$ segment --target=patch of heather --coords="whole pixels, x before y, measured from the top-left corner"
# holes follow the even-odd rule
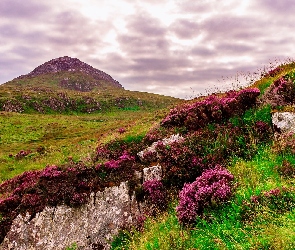
[[[231,197],[232,193],[232,182],[234,178],[232,174],[228,170],[218,165],[213,169],[207,170],[191,184],[185,184],[182,190],[179,194],[179,204],[176,209],[179,222],[183,224],[188,224],[193,223],[196,219],[196,217],[201,215],[206,207],[210,206],[213,204],[219,204],[227,200]]]
[[[119,128],[118,131],[118,133],[122,134],[126,132],[126,129],[124,128]]]
[[[240,115],[247,109],[255,105],[256,99],[260,94],[259,89],[255,88],[251,89],[245,89],[238,92],[236,91],[229,91],[225,97],[218,97],[214,95],[209,96],[205,100],[201,101],[191,104],[187,104],[178,107],[171,110],[168,116],[161,122],[161,126],[166,127],[181,127],[185,126],[189,130],[196,130],[203,127],[212,122],[217,123],[221,122],[235,115]]]
[[[153,180],[149,180],[144,182],[142,186],[147,198],[146,200],[149,205],[154,207],[160,210],[162,210],[166,209],[167,205],[166,191],[161,181],[154,179]]]
[[[281,77],[275,81],[274,82],[266,92],[262,100],[266,103],[268,103],[274,108],[278,106],[282,106],[287,105],[294,104],[295,94],[295,74],[291,72],[291,73],[285,75]]]
[[[18,152],[15,156],[15,158],[19,160],[27,156],[33,152],[30,150],[22,150]]]
[[[258,195],[251,196],[249,201],[244,201],[243,203],[242,210],[241,215],[242,213],[242,219],[246,221],[250,221],[255,219],[256,214],[260,211],[265,211],[270,210],[274,211],[279,214],[286,213],[284,212],[290,211],[294,208],[295,204],[295,192],[294,188],[279,187],[270,190],[262,192]]]
[[[280,66],[277,67],[273,69],[272,69],[263,75],[265,77],[274,77],[276,76],[283,71],[283,68]]]
[[[96,192],[109,186],[116,185],[123,181],[130,180],[133,178],[134,171],[133,167],[134,163],[134,158],[125,150],[122,155],[116,160],[111,160],[96,167],[87,167],[82,163],[75,163],[72,161],[66,165],[61,167],[53,165],[47,167],[43,170],[26,172],[7,181],[3,182],[0,186],[1,199],[0,200],[0,212],[1,216],[0,225],[0,243],[3,240],[13,220],[19,214],[29,212],[33,218],[37,212],[41,212],[45,206],[56,206],[61,204],[65,204],[72,207],[76,207],[86,203],[91,192]]]
[[[284,160],[281,165],[277,166],[276,165],[276,169],[280,175],[286,178],[294,178],[295,176],[295,165],[291,163],[287,160]]]
[[[171,186],[181,188],[185,182],[191,182],[200,175],[205,170],[217,164],[226,165],[231,157],[241,157],[247,159],[251,158],[257,152],[257,145],[268,142],[270,140],[272,132],[271,128],[267,123],[260,121],[247,125],[241,121],[240,126],[236,126],[229,122],[224,124],[212,124],[204,128],[188,134],[180,140],[174,140],[168,145],[165,140],[160,140],[152,144],[153,145],[140,152],[140,156],[141,164],[151,165],[156,163],[162,166],[163,172],[163,181],[167,187]],[[253,137],[256,140],[253,142]]]
[[[124,151],[122,155],[116,160],[111,159],[103,164],[100,164],[96,167],[99,168],[103,166],[107,169],[113,170],[111,169],[127,168],[131,165],[132,166],[135,160],[136,159],[132,156],[126,151]]]
[[[279,135],[274,142],[272,149],[275,153],[282,155],[287,154],[295,154],[295,136],[293,132],[288,132],[290,133],[284,133]]]

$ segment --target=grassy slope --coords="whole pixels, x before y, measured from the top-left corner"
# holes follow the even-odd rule
[[[1,109],[1,102],[3,103],[8,100],[15,100],[25,104],[25,113],[37,113],[31,107],[32,102],[39,103],[50,98],[50,97],[60,99],[60,94],[63,94],[69,98],[79,103],[84,98],[92,98],[101,104],[101,111],[107,111],[117,109],[118,106],[124,109],[137,109],[164,108],[180,101],[180,99],[166,96],[149,93],[134,91],[130,91],[118,88],[110,87],[106,81],[99,81],[100,86],[96,86],[90,91],[83,92],[59,86],[60,80],[67,78],[81,85],[98,82],[88,75],[78,72],[59,72],[54,74],[47,74],[32,78],[18,79],[13,80],[4,84],[0,85],[0,111]],[[76,112],[70,108],[70,113],[74,113]]]
[[[161,214],[155,218],[148,218],[145,223],[143,231],[122,232],[112,243],[112,249],[213,249],[295,249],[295,215],[294,202],[289,206],[285,201],[279,200],[279,205],[268,200],[267,201],[247,212],[252,213],[250,218],[243,218],[245,210],[245,203],[251,203],[251,196],[260,195],[272,189],[285,187],[293,189],[293,200],[294,198],[294,186],[295,182],[294,177],[287,176],[282,176],[278,170],[278,166],[282,166],[286,160],[292,164],[294,169],[295,159],[295,154],[288,152],[278,152],[274,148],[280,150],[280,146],[273,142],[260,147],[255,156],[247,160],[240,158],[233,158],[231,162],[227,167],[234,176],[237,184],[234,197],[227,203],[220,207],[206,209],[204,217],[198,218],[195,224],[190,228],[184,227],[179,224],[176,216],[175,209],[177,201],[171,203],[169,211]],[[274,77],[265,77],[255,83],[254,86],[259,88],[263,94],[265,89],[270,86],[272,82],[295,68],[293,63],[288,65],[284,65],[282,71]],[[256,120],[261,116],[270,117],[270,113],[265,111],[267,108],[262,111],[246,113],[243,118],[246,121]]]
[[[281,177],[274,166],[281,165],[283,160],[287,158],[294,163],[294,155],[287,154],[279,156],[271,150],[270,145],[266,145],[258,150],[258,154],[248,161],[238,158],[233,159],[228,168],[234,175],[239,184],[232,200],[220,208],[210,209],[204,213],[211,219],[211,223],[200,217],[193,228],[184,228],[179,225],[175,213],[176,202],[171,204],[168,212],[161,214],[156,218],[151,218],[146,221],[144,232],[126,232],[118,237],[113,244],[113,249],[294,249],[295,235],[295,217],[294,210],[283,213],[277,213],[266,205],[258,209],[252,219],[247,221],[241,219],[243,200],[249,200],[252,194],[259,194],[270,189],[283,186],[287,187],[294,186],[294,179]],[[152,108],[137,110],[120,110],[104,113],[98,113],[89,115],[25,114],[20,114],[1,112],[0,117],[1,142],[0,147],[0,181],[10,178],[27,170],[44,168],[48,164],[64,164],[70,156],[74,161],[82,160],[87,162],[97,145],[117,138],[145,134],[153,125],[158,123],[163,118],[166,111],[156,111],[156,105]],[[273,81],[290,70],[294,65],[290,66],[286,65],[283,71],[274,77],[266,77],[254,84],[263,92]],[[8,155],[13,155],[22,150],[33,150],[27,157],[18,160]],[[42,145],[45,149],[45,154],[40,154],[35,151]],[[127,132],[121,135],[117,132],[120,127],[126,128]],[[107,95],[117,95],[121,91],[115,91]],[[244,118],[247,119],[254,119],[254,114]],[[159,102],[165,102],[160,96]],[[123,96],[124,91],[117,96]],[[144,94],[138,93],[144,97]],[[11,91],[15,88],[11,87]]]
[[[115,138],[146,133],[150,128],[164,116],[162,109],[166,109],[182,101],[176,98],[154,94],[109,87],[107,82],[100,81],[101,85],[88,92],[82,92],[60,87],[59,82],[66,77],[80,83],[95,81],[91,76],[76,72],[59,72],[53,75],[47,74],[32,78],[16,79],[0,86],[0,104],[6,100],[19,100],[24,101],[23,96],[30,97],[31,101],[37,103],[51,97],[60,99],[58,94],[62,93],[74,100],[79,100],[89,96],[102,104],[102,110],[88,114],[73,110],[60,112],[48,109],[45,114],[39,113],[31,108],[25,108],[23,114],[0,111],[0,183],[5,180],[29,170],[41,169],[48,165],[54,164],[59,165],[67,162],[69,157],[75,161],[90,161],[91,155],[98,144],[107,142]],[[27,157],[20,159],[13,157],[22,150],[33,151]],[[123,126],[127,132],[120,136],[117,130]],[[41,154],[37,152],[41,147],[46,150]]]
[[[116,138],[132,136],[146,133],[150,128],[162,118],[164,113],[161,111],[148,110],[144,111],[121,111],[97,114],[91,114],[75,116],[73,115],[54,115],[32,114],[24,114],[0,112],[0,132],[1,136],[0,151],[0,182],[1,182],[25,171],[30,170],[41,169],[48,165],[54,164],[59,165],[67,162],[69,157],[72,157],[74,161],[83,160],[87,162],[91,160],[91,155],[98,144],[106,142]],[[10,153],[14,156],[21,150],[32,150],[31,154],[24,158],[19,160],[14,157],[9,157]],[[45,149],[44,154],[37,153],[37,149],[42,145]],[[126,133],[120,134],[117,130],[122,127],[126,129]]]

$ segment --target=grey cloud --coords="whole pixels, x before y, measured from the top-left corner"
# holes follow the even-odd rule
[[[259,35],[261,35],[261,29],[257,28],[257,26],[264,27],[262,23],[250,17],[234,17],[220,14],[222,15],[215,16],[209,19],[204,21],[201,25],[201,29],[207,33],[207,36],[216,38],[222,36],[224,40],[231,39],[249,39],[254,38]]]
[[[248,45],[241,43],[243,44],[235,43],[230,43],[226,42],[228,43],[221,43],[217,45],[216,50],[218,51],[222,51],[223,53],[227,53],[229,52],[234,54],[238,54],[240,55],[245,53],[250,54],[256,51],[256,46],[252,45]]]
[[[131,54],[137,56],[135,55],[141,56],[144,54],[150,55],[155,54],[157,55],[162,54],[167,52],[170,44],[165,38],[160,37],[156,38],[148,36],[144,37],[137,35],[131,35],[126,34],[118,36],[118,40],[119,42],[123,51],[127,53],[129,55]]]
[[[18,27],[13,24],[3,24],[1,25],[0,26],[0,34],[2,39],[9,38],[15,38],[19,36],[21,32],[21,31]]]
[[[16,45],[18,46],[14,46],[10,51],[12,53],[18,56],[19,57],[28,59],[30,58],[34,58],[39,57],[45,54],[41,51],[43,50],[39,48],[39,47],[23,45]]]
[[[19,0],[1,0],[0,5],[0,18],[13,18],[17,19],[28,18],[33,18],[40,17],[48,11],[48,7],[43,3],[39,1],[35,0],[25,0],[27,1]]]
[[[200,25],[194,21],[183,19],[179,19],[181,20],[178,20],[171,25],[170,24],[169,30],[176,34],[179,38],[186,39],[190,39],[198,35],[202,32],[200,28]]]
[[[152,36],[156,37],[163,36],[165,35],[167,31],[165,27],[161,26],[161,24],[160,20],[152,17],[148,14],[144,12],[141,13],[134,16],[130,17],[127,27],[128,31],[136,33],[136,34],[145,36],[146,35],[150,37]]]
[[[271,11],[272,15],[276,13],[280,15],[282,13],[284,13],[283,17],[286,17],[287,14],[294,15],[295,9],[295,2],[292,0],[281,0],[277,1],[269,0],[263,0],[255,2],[255,5],[262,9]],[[274,19],[278,18],[278,16],[273,16]]]
[[[212,0],[214,1],[180,1],[178,4],[178,8],[182,11],[180,12],[189,13],[194,13],[192,14],[199,13],[205,13],[215,8],[220,5],[220,1],[216,0]]]
[[[218,52],[217,53],[216,49],[209,49],[204,46],[198,45],[199,46],[194,46],[194,47],[190,52],[191,55],[194,55],[199,56],[203,58],[207,58],[211,56],[216,55]]]

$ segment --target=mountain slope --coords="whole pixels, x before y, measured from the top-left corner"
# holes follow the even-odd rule
[[[37,67],[33,71],[26,75],[21,76],[0,86],[0,110],[9,112],[30,113],[88,113],[106,111],[116,109],[127,109],[162,108],[179,102],[180,100],[176,98],[147,93],[138,92],[125,90],[119,82],[115,80],[109,75],[100,70],[94,68],[78,59],[65,56],[51,60]]]
[[[66,56],[54,59],[53,59],[37,67],[31,72],[29,74],[23,75],[16,79],[26,79],[34,77],[51,73],[55,74],[59,72],[80,72],[86,75],[91,77],[95,80],[93,83],[94,86],[99,86],[101,81],[107,81],[109,85],[115,87],[119,88],[123,88],[121,84],[117,81],[112,78],[111,76],[100,70],[96,69],[89,65],[83,62],[76,58],[73,58]],[[59,83],[62,85],[66,85],[70,80],[66,78]]]

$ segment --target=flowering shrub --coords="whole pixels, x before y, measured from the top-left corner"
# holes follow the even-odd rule
[[[144,191],[147,195],[148,199],[148,202],[158,208],[162,210],[166,208],[167,203],[165,190],[163,185],[161,181],[155,179],[153,180],[149,180],[143,183],[143,187]]]
[[[293,103],[294,102],[295,92],[295,85],[291,79],[287,75],[280,78],[276,81],[273,83],[274,89],[273,87],[273,92],[279,95],[284,98],[285,102],[289,103]]]
[[[282,163],[282,165],[276,167],[277,170],[280,175],[284,177],[290,178],[294,178],[295,176],[295,165],[290,163],[289,161],[285,160]]]
[[[267,103],[271,104],[272,108],[273,107],[288,105],[292,104],[294,103],[295,93],[295,75],[294,73],[290,73],[281,77],[275,81],[274,82],[266,93],[263,99]]]
[[[274,77],[276,76],[283,71],[283,68],[280,66],[279,66],[275,68],[270,70],[270,71],[264,74],[264,77]]]
[[[178,134],[174,135],[172,135],[168,138],[165,138],[161,140],[159,140],[155,142],[149,147],[138,153],[137,154],[143,162],[144,161],[151,162],[156,161],[157,157],[158,157],[157,150],[158,147],[164,146],[168,147],[174,143],[180,143],[184,141],[184,137],[183,137]]]
[[[15,156],[15,158],[19,160],[23,158],[32,153],[32,151],[30,150],[22,150],[18,152]]]
[[[271,210],[277,213],[284,213],[291,210],[295,205],[295,195],[294,188],[280,187],[282,188],[275,188],[268,191],[262,192],[258,195],[252,196],[250,197],[250,201],[244,201],[243,204],[241,214],[243,220],[252,220],[259,211],[263,211],[263,212]]]
[[[225,119],[242,113],[249,108],[255,104],[256,100],[260,93],[259,89],[254,88],[252,89],[245,89],[238,92],[234,91],[229,91],[225,97],[218,98],[218,97],[214,95],[208,96],[205,100],[201,101],[191,104],[186,104],[180,107],[175,108],[171,110],[168,116],[163,120],[162,119],[161,125],[165,127],[181,127],[185,126],[188,130],[195,130],[201,128],[210,123],[215,122],[220,122]]]
[[[118,131],[118,133],[122,134],[126,132],[126,129],[124,128],[119,128]]]
[[[277,137],[272,148],[275,153],[282,154],[295,154],[295,136],[293,132],[288,132],[290,133],[284,133],[279,135],[279,137]]]
[[[179,204],[176,209],[177,213],[178,220],[183,224],[193,223],[198,215],[201,215],[205,207],[212,205],[212,203],[217,204],[225,201],[229,199],[232,193],[231,183],[234,177],[224,168],[218,165],[213,169],[207,170],[191,184],[185,184],[182,190],[179,194]]]
[[[116,160],[110,160],[103,165],[105,166],[104,167],[108,169],[117,169],[121,167],[123,167],[127,165],[131,165],[132,166],[135,159],[134,157],[130,155],[127,151],[123,151],[125,152]],[[101,163],[98,167],[103,166]]]

